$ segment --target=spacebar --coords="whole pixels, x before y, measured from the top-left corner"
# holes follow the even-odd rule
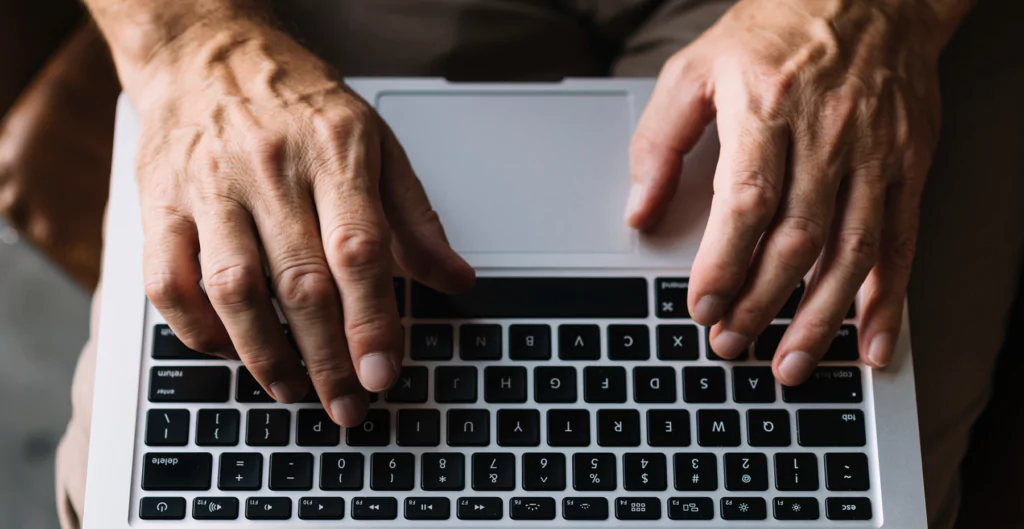
[[[648,314],[647,280],[643,278],[617,278],[484,277],[477,279],[475,286],[466,293],[452,296],[435,291],[419,283],[413,283],[411,293],[411,313],[415,318],[646,318]]]

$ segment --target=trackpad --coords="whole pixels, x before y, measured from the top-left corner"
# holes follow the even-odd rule
[[[382,92],[376,101],[379,112],[396,132],[442,221],[455,250],[467,253],[631,253],[634,249],[634,235],[621,221],[629,186],[628,149],[633,123],[630,96],[625,93],[456,93]]]

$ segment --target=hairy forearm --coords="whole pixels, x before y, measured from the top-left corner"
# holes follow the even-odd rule
[[[180,56],[194,51],[194,44],[212,34],[230,32],[234,29],[268,22],[270,17],[266,2],[261,0],[84,0],[108,42],[123,83],[130,92],[137,78],[156,63],[174,62]]]

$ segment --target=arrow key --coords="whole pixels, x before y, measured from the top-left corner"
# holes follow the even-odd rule
[[[344,499],[339,497],[304,497],[299,500],[298,518],[305,520],[339,520],[343,518],[344,514]]]
[[[397,516],[397,500],[392,497],[357,497],[352,499],[351,506],[351,518],[357,520],[394,520]]]
[[[438,497],[410,497],[405,499],[405,518],[409,520],[448,520],[450,517],[450,502],[448,498]]]
[[[193,518],[199,520],[233,520],[238,518],[239,502],[237,498],[229,497],[196,497],[193,502]]]

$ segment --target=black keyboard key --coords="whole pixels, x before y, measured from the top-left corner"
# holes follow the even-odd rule
[[[859,359],[858,338],[857,328],[852,325],[842,325],[831,343],[824,356],[822,361],[855,361]]]
[[[296,445],[301,446],[337,446],[340,441],[340,427],[332,421],[324,409],[317,408],[315,409],[302,409],[298,411],[297,416]]]
[[[854,498],[848,497],[841,498],[826,498],[826,515],[829,520],[842,521],[860,521],[871,520],[873,515],[871,502],[869,498],[859,497]]]
[[[788,403],[860,403],[863,399],[861,372],[858,367],[818,367],[804,383],[798,386],[784,386],[782,392],[783,400]]]
[[[590,446],[590,412],[585,409],[552,409],[547,411],[547,445],[552,446]]]
[[[661,519],[661,499],[654,497],[620,497],[615,500],[616,510],[615,509],[616,518],[620,520],[631,521],[636,521],[641,520],[646,521],[657,520]]]
[[[462,520],[500,520],[503,516],[503,506],[502,499],[497,497],[472,497],[468,498],[459,498],[457,504],[457,517]]]
[[[255,379],[245,366],[241,366],[236,369],[237,377],[236,393],[235,397],[238,402],[251,403],[271,403],[276,402]]]
[[[513,360],[549,360],[551,356],[551,326],[539,324],[518,324],[509,326],[509,357]]]
[[[434,369],[435,386],[434,400],[439,403],[475,403],[477,399],[477,368],[472,366],[439,366]]]
[[[676,388],[676,371],[670,367],[633,367],[633,373],[634,401],[640,403],[673,403],[677,401]]]
[[[738,497],[734,498],[722,498],[720,502],[720,515],[723,520],[748,521],[767,519],[767,506],[764,498],[754,497]]]
[[[499,360],[502,356],[502,330],[500,325],[494,324],[465,324],[460,326],[460,340],[459,344],[460,358],[464,360]]]
[[[726,399],[726,391],[725,370],[721,367],[684,367],[683,372],[683,399],[689,403],[724,403]]]
[[[269,488],[276,491],[311,490],[313,479],[313,455],[308,453],[272,453],[270,459],[270,465]]]
[[[407,520],[447,520],[451,517],[450,510],[450,499],[443,497],[408,497],[405,501],[404,513]]]
[[[460,491],[465,489],[465,456],[461,453],[424,453],[421,457],[421,489],[432,491]]]
[[[624,367],[612,366],[589,366],[584,368],[584,400],[589,403],[625,403],[627,394],[626,383],[626,373]]]
[[[246,500],[246,504],[245,515],[247,519],[254,520],[287,520],[291,518],[292,512],[292,505],[290,497],[251,497]]]
[[[738,366],[733,368],[733,400],[738,403],[772,403],[776,401],[775,382],[771,367],[767,366],[750,367],[746,366]]]
[[[371,457],[371,472],[370,487],[374,490],[389,491],[412,490],[415,483],[415,459],[413,454],[407,453],[374,453]]]
[[[628,453],[623,455],[623,488],[628,491],[663,491],[667,489],[667,468],[665,455],[661,453]]]
[[[718,471],[716,455],[711,453],[675,453],[674,458],[675,480],[675,489],[681,491],[714,491],[718,489]]]
[[[325,453],[321,455],[320,476],[320,489],[325,490],[361,490],[363,486],[364,456],[360,453]]]
[[[597,325],[567,324],[558,327],[559,341],[559,358],[563,360],[598,360],[600,356],[600,330]]]
[[[479,277],[470,291],[457,295],[445,295],[417,282],[412,283],[412,315],[417,318],[444,319],[535,318],[544,319],[603,318],[646,318],[648,314],[647,281],[643,278],[594,278]]]
[[[769,361],[773,359],[782,338],[789,325],[781,324],[775,325],[769,325],[756,339],[754,345],[754,354],[756,359],[760,360]]]
[[[220,357],[205,354],[191,349],[184,345],[169,326],[165,324],[159,324],[154,327],[152,357],[159,360],[216,360]]]
[[[506,453],[473,453],[472,458],[472,489],[480,491],[514,490],[516,481],[516,463],[514,454]]]
[[[411,327],[410,340],[410,357],[414,360],[450,360],[453,356],[453,330],[451,325],[443,324],[418,324]]]
[[[555,499],[548,497],[512,497],[509,503],[509,514],[511,519],[516,520],[554,520],[556,513]]]
[[[866,436],[863,411],[854,409],[818,409],[814,410],[798,410],[797,415],[797,432],[798,442],[801,446],[814,447],[863,447],[866,443]]]
[[[179,520],[184,519],[186,507],[185,499],[180,497],[145,497],[140,500],[139,514],[139,518],[145,520]]]
[[[552,367],[534,367],[534,401],[540,403],[575,403],[578,397],[576,369],[570,366]]]
[[[607,520],[609,515],[608,508],[608,499],[601,497],[573,497],[562,499],[562,515],[565,520],[578,521],[596,521]]]
[[[361,425],[350,428],[346,428],[346,441],[349,446],[387,446],[390,442],[390,414],[388,410],[384,409],[370,409],[367,413],[366,417]]]
[[[789,412],[783,409],[759,410],[753,409],[747,411],[747,421],[748,445],[756,447],[783,447],[791,445],[791,434]]]
[[[714,519],[714,503],[711,498],[703,497],[673,497],[668,500],[668,519],[675,520],[705,521]]]
[[[351,499],[351,518],[355,520],[393,520],[397,518],[398,514],[397,500],[392,497],[356,497]]]
[[[250,409],[247,414],[246,443],[251,446],[284,446],[289,443],[290,435],[290,412],[286,409]]]
[[[768,489],[768,466],[765,454],[757,453],[728,453],[724,455],[725,477],[725,489],[732,491],[764,491]]]
[[[150,491],[187,491],[191,490],[198,491],[209,490],[211,485],[212,467],[212,456],[208,453],[147,453],[144,457],[142,476],[142,489]]]
[[[738,410],[721,409],[717,410],[697,410],[697,433],[698,443],[702,446],[718,446],[722,447],[739,446],[741,438],[740,433],[740,422]]]
[[[238,518],[239,508],[239,499],[231,497],[196,497],[193,501],[193,518],[197,520],[234,520]]]
[[[392,387],[388,389],[385,395],[385,401],[393,403],[421,403],[426,402],[428,394],[428,376],[427,367],[423,366],[403,366],[400,375]]]
[[[612,491],[617,489],[617,463],[615,454],[609,453],[574,453],[573,458],[573,489],[580,491]]]
[[[304,520],[341,520],[344,516],[344,498],[336,497],[302,497],[298,503],[298,518]]]
[[[218,489],[228,491],[253,491],[262,489],[262,473],[263,454],[249,452],[247,453],[222,453],[219,458],[219,478]]]
[[[699,356],[699,332],[696,325],[657,325],[657,355],[660,360],[697,360]]]
[[[565,455],[561,453],[524,453],[522,457],[522,472],[523,476],[522,485],[523,490],[532,491],[564,491],[566,486],[566,468]]]
[[[817,499],[810,497],[788,497],[784,498],[776,498],[773,502],[773,511],[775,519],[779,520],[790,521],[818,520],[820,517],[819,505]]]
[[[487,366],[484,371],[484,400],[489,403],[522,403],[527,401],[527,372],[525,367],[519,366]]]
[[[234,446],[238,444],[239,435],[240,411],[232,409],[217,410],[209,409],[198,410],[197,416],[196,435],[195,441],[198,446]]]
[[[440,412],[435,409],[398,409],[396,423],[397,427],[396,442],[398,446],[438,446],[440,442]]]
[[[613,360],[648,360],[650,356],[650,343],[649,330],[646,325],[607,325],[608,351],[608,359]]]
[[[230,394],[230,382],[231,374],[229,368],[222,366],[207,366],[165,367],[159,366],[150,368],[150,377],[149,400],[155,403],[220,403],[228,401]]]
[[[497,411],[497,442],[499,446],[538,446],[540,442],[540,412],[535,409],[503,409]]]
[[[825,458],[825,479],[827,489],[831,491],[869,491],[870,482],[867,456],[862,453],[826,453]]]
[[[689,446],[691,442],[690,421],[689,411],[682,409],[652,409],[647,411],[647,444],[656,447],[680,447]]]
[[[793,318],[799,306],[806,287],[805,283],[802,279],[789,297],[777,316],[779,318]]]
[[[656,306],[656,314],[658,318],[689,318],[687,300],[688,278],[657,278],[655,282]]]
[[[183,446],[188,443],[189,435],[190,411],[183,409],[152,409],[147,412],[145,444],[149,446]]]
[[[814,453],[775,453],[775,477],[776,481],[775,488],[781,491],[815,491],[819,489],[819,483],[817,457]]]
[[[449,446],[487,446],[490,442],[490,412],[485,409],[450,409],[447,413],[447,442]]]
[[[597,415],[597,441],[600,446],[640,446],[640,426],[639,411],[632,409],[620,409],[618,410],[598,410]]]

